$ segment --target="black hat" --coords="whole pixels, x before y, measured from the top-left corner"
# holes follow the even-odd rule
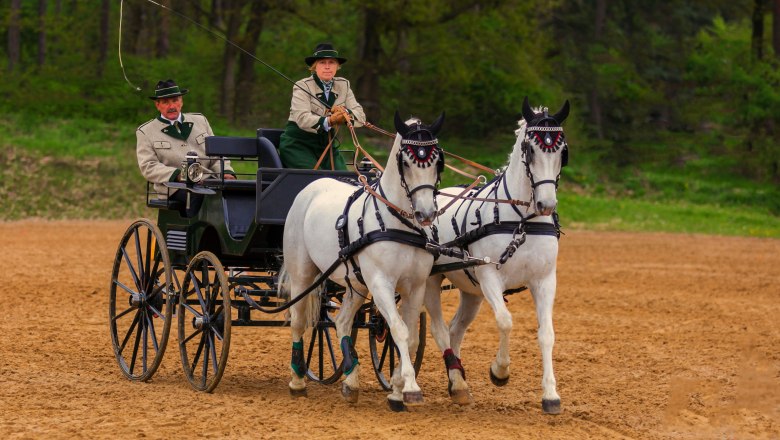
[[[157,99],[168,98],[172,97],[181,96],[188,93],[188,89],[180,89],[178,85],[171,79],[166,80],[158,82],[155,88],[155,96],[151,96],[150,99],[157,100]]]
[[[305,61],[308,66],[310,66],[316,61],[321,59],[332,58],[336,59],[341,64],[347,63],[347,59],[339,56],[338,51],[336,51],[330,43],[320,43],[316,47],[312,56],[306,57]]]

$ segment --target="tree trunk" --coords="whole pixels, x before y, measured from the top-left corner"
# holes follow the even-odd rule
[[[780,0],[773,0],[773,16],[772,20],[773,26],[773,38],[772,36],[774,54],[776,58],[780,58]]]
[[[593,73],[593,81],[591,81],[591,87],[588,93],[588,103],[591,116],[591,121],[594,125],[596,133],[597,139],[604,139],[603,124],[603,115],[599,97],[598,82],[595,73]],[[594,24],[594,43],[600,43],[603,38],[603,32],[606,20],[606,0],[597,0],[595,5]],[[595,60],[591,60],[593,63]]]
[[[11,3],[9,15],[8,36],[8,71],[13,72],[18,65],[20,60],[20,16],[21,0],[11,0]]]
[[[45,64],[46,58],[46,24],[47,4],[47,0],[39,0],[39,6],[38,10],[39,16],[39,23],[38,46],[38,56],[37,58],[38,66],[41,67]]]
[[[759,61],[763,59],[763,47],[764,25],[764,20],[765,0],[754,0],[754,6],[752,18],[752,28],[751,51],[754,60]]]
[[[237,57],[238,50],[226,41],[223,58],[223,65],[224,65],[219,109],[222,116],[233,122],[235,118],[235,103],[236,79]],[[230,41],[234,41],[241,21],[240,12],[242,2],[237,0],[223,0],[221,3],[224,7],[223,11],[227,19],[226,39]]]
[[[162,58],[168,55],[170,47],[169,31],[170,23],[170,13],[166,10],[162,10],[160,13],[160,18],[156,46],[157,57]],[[165,6],[171,8],[171,0],[161,0],[160,3]]]
[[[104,70],[107,58],[108,50],[109,28],[110,4],[110,0],[101,0],[100,23],[98,47],[97,72],[97,76],[101,79],[103,76]]]
[[[253,104],[255,97],[255,60],[250,56],[242,52],[239,55],[238,68],[237,91],[235,95],[235,112],[238,122],[242,124],[248,123],[255,120],[253,113]],[[249,21],[246,27],[245,35],[241,38],[241,42],[240,46],[249,53],[255,55],[263,27],[265,15],[268,10],[268,6],[265,1],[255,0],[251,5]]]
[[[382,57],[382,51],[380,39],[381,15],[375,8],[366,6],[364,10],[363,31],[362,38],[359,44],[358,74],[356,78],[356,98],[363,108],[368,121],[380,121],[381,97],[379,83],[381,73],[380,64]]]

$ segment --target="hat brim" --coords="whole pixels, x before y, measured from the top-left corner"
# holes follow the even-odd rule
[[[335,59],[340,63],[338,64],[343,64],[347,62],[347,59],[342,57],[321,56],[321,57],[310,56],[305,58],[305,62],[310,68],[314,62],[321,59],[329,59],[327,58]]]
[[[150,96],[149,98],[153,100],[155,100],[174,97],[178,96],[182,96],[188,93],[189,89],[180,89],[180,91],[176,93],[172,93],[164,95],[158,96]]]

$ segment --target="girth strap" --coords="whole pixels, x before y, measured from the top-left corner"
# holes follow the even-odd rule
[[[339,257],[343,260],[349,258],[363,248],[371,244],[383,241],[391,241],[416,247],[425,249],[429,239],[418,234],[407,231],[395,229],[389,229],[384,231],[378,230],[370,232],[344,247],[339,252]]]
[[[502,234],[513,234],[521,223],[517,221],[511,221],[509,222],[502,222],[498,224],[492,223],[486,224],[476,229],[466,232],[455,239],[443,245],[445,247],[458,247],[463,248],[489,235]],[[544,235],[560,237],[560,231],[554,224],[533,222],[526,222],[524,226],[526,235]]]

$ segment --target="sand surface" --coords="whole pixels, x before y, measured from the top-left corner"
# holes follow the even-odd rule
[[[116,245],[130,221],[0,222],[0,311],[0,438],[232,438],[335,439],[374,438],[475,439],[557,438],[780,438],[780,240],[649,233],[644,234],[570,231],[561,239],[554,320],[556,333],[554,364],[564,412],[557,416],[544,415],[540,407],[542,374],[533,303],[527,292],[509,297],[514,323],[511,346],[512,376],[505,388],[492,385],[487,374],[497,346],[497,333],[491,308],[485,306],[464,340],[463,360],[476,403],[461,408],[449,402],[442,358],[429,334],[419,381],[426,403],[403,414],[388,412],[385,395],[371,373],[365,332],[358,335],[358,351],[367,367],[362,367],[360,403],[353,407],[342,400],[338,385],[309,384],[309,398],[292,400],[288,393],[290,346],[289,329],[234,327],[227,370],[214,394],[195,393],[183,376],[174,329],[161,367],[150,383],[129,382],[120,372],[111,347],[108,326],[108,286]],[[451,317],[457,304],[457,293],[444,294],[445,312]]]

